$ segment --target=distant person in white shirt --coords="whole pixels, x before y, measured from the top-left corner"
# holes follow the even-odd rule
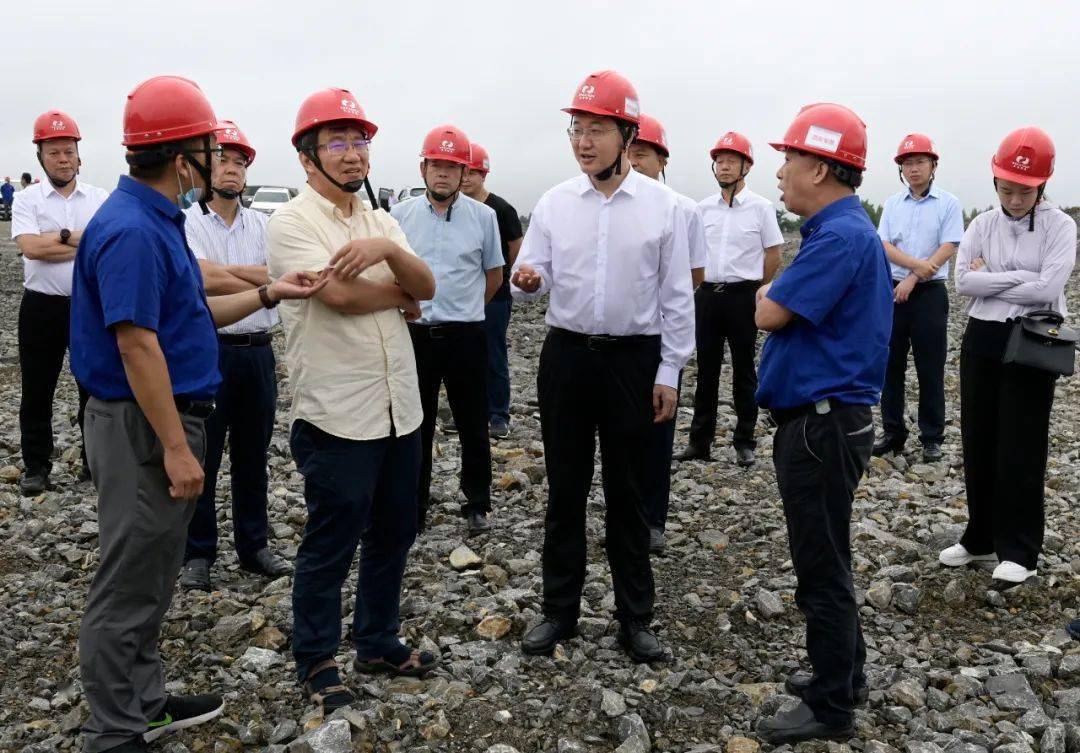
[[[735,131],[724,134],[710,152],[714,175],[722,191],[703,200],[698,207],[704,225],[709,257],[704,282],[696,291],[697,380],[688,448],[678,456],[678,460],[709,460],[717,426],[718,391],[725,343],[730,347],[733,373],[732,392],[736,416],[733,438],[738,466],[749,467],[755,462],[757,412],[755,355],[758,329],[755,324],[755,295],[762,285],[770,282],[778,269],[783,238],[772,203],[746,188],[746,178],[754,163],[750,140]]]
[[[607,530],[606,549],[612,573],[620,642],[635,662],[658,660],[664,652],[650,625],[653,616],[654,586],[649,554],[649,530],[644,511],[644,496],[651,476],[654,424],[672,421],[676,410],[678,376],[693,348],[693,306],[686,216],[674,191],[633,171],[625,152],[636,134],[639,118],[638,97],[632,85],[617,72],[594,72],[578,87],[571,106],[570,145],[583,174],[551,188],[537,203],[512,275],[513,297],[528,300],[550,292],[546,321],[550,328],[539,360],[538,395],[549,488],[543,559],[543,621],[525,633],[521,648],[527,654],[550,654],[559,641],[576,634],[586,567],[586,508],[594,466],[595,435],[599,430]]]
[[[219,370],[223,379],[215,399],[215,410],[205,421],[207,440],[204,465],[204,486],[188,528],[181,585],[187,589],[211,590],[210,568],[217,556],[217,515],[215,503],[217,478],[227,436],[230,455],[233,537],[241,569],[273,578],[287,574],[292,567],[269,549],[267,505],[268,480],[267,455],[274,428],[277,397],[276,369],[270,330],[279,322],[277,310],[263,308],[235,323],[218,329]],[[256,150],[233,121],[223,121],[215,136],[223,154],[214,166],[210,196],[184,212],[186,240],[199,262],[207,295],[214,296],[253,290],[270,282],[266,266],[266,215],[243,207],[240,200]]]
[[[70,301],[75,253],[85,226],[109,194],[78,179],[81,162],[78,146],[81,136],[76,122],[63,112],[54,109],[36,118],[33,134],[38,159],[48,181],[29,185],[29,173],[23,173],[23,189],[13,196],[11,233],[24,262],[24,291],[19,312],[18,337],[21,374],[20,430],[24,472],[19,485],[23,496],[34,496],[50,488],[51,456],[53,451],[52,416],[54,394],[69,340]],[[80,428],[88,395],[80,386],[78,416]],[[88,480],[88,468],[82,448],[83,463],[78,479]]]

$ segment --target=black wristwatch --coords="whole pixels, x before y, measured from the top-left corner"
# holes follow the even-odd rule
[[[71,231],[65,228],[60,230],[60,242],[65,245],[67,245],[71,235]]]
[[[279,302],[271,300],[267,292],[269,285],[263,285],[258,288],[258,294],[264,308],[267,309],[271,309],[277,306]]]

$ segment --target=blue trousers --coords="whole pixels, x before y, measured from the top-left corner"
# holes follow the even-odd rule
[[[485,305],[485,328],[487,336],[488,371],[487,387],[488,397],[489,420],[509,421],[510,395],[511,388],[508,361],[507,334],[512,308],[512,300],[494,300]]]

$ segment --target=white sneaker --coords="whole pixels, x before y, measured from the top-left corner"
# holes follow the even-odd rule
[[[1009,561],[1002,561],[994,570],[992,576],[993,580],[999,580],[1014,583],[1022,583],[1031,577],[1037,574],[1037,570],[1029,570],[1017,563]]]
[[[996,554],[976,555],[972,555],[962,544],[958,543],[939,552],[939,562],[943,565],[949,567],[957,567],[964,566],[973,562],[988,561],[992,561],[997,559]]]

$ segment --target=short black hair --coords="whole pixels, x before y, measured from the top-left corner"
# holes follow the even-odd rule
[[[192,139],[150,145],[143,147],[130,147],[126,158],[129,164],[129,172],[130,176],[139,180],[151,182],[164,178],[168,171],[169,166],[174,162],[176,156],[184,150],[197,150],[202,148],[204,144],[204,137],[200,136]]]
[[[20,180],[28,183],[32,181],[32,175],[28,172],[23,172],[21,176]]]

